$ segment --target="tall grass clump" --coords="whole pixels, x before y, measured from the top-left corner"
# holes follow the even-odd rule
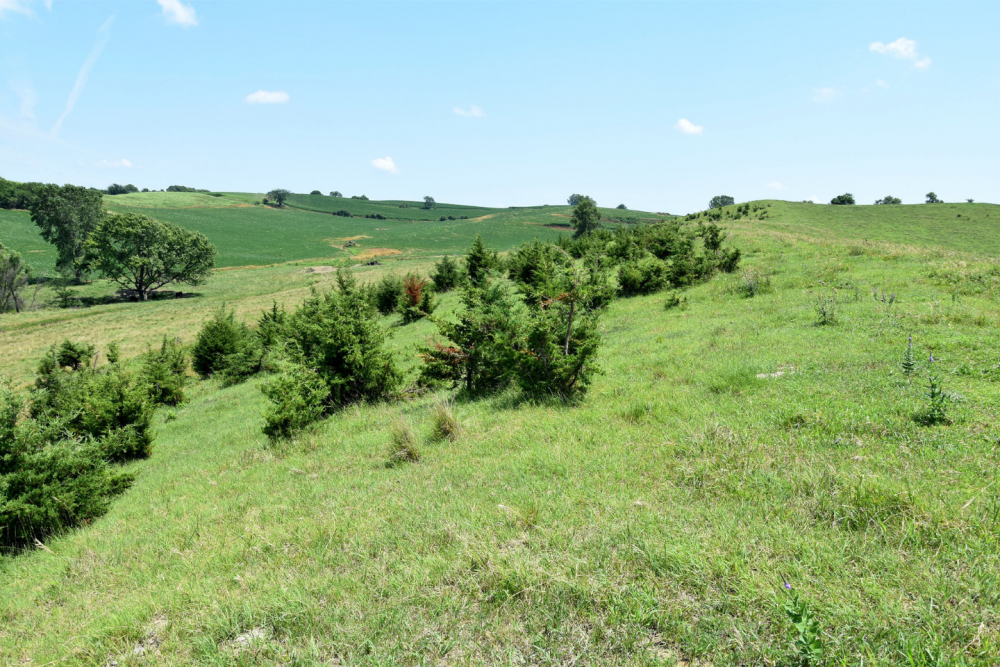
[[[745,271],[741,277],[738,288],[741,294],[747,298],[752,298],[760,294],[772,291],[771,281],[770,276],[764,274],[754,267],[750,267]]]
[[[435,441],[453,441],[457,440],[461,433],[462,429],[460,423],[454,414],[453,404],[449,402],[438,401],[432,409],[432,436]]]
[[[390,425],[389,430],[391,439],[386,463],[386,467],[395,467],[408,462],[418,462],[421,457],[416,435],[408,421],[401,417],[397,417]]]

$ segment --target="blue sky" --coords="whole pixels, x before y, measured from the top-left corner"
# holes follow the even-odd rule
[[[0,177],[105,187],[114,181],[158,190],[174,183],[222,191],[334,190],[381,199],[435,197],[438,201],[503,206],[562,202],[571,192],[590,194],[602,205],[681,213],[703,208],[714,194],[730,194],[739,201],[768,198],[826,200],[848,190],[863,204],[890,193],[914,204],[930,189],[946,200],[1000,201],[1000,49],[996,42],[1000,3],[461,3],[205,2],[194,0],[103,2],[0,0]]]

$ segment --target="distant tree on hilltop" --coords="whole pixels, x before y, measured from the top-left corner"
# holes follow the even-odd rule
[[[436,203],[434,198],[429,196],[424,196],[424,202],[423,209],[431,209],[435,207]]]
[[[934,192],[929,192],[926,196],[926,204],[944,203],[943,200],[939,199]]]
[[[267,197],[268,199],[277,203],[278,207],[283,207],[286,200],[291,193],[285,189],[275,189],[267,193]]]
[[[119,195],[139,192],[138,188],[132,184],[122,185],[113,182],[107,189],[105,193],[109,195]]]
[[[619,204],[616,208],[620,210],[627,210],[627,206],[624,204]]]
[[[592,198],[584,196],[579,201],[574,210],[572,218],[574,227],[576,228],[575,236],[580,237],[596,229],[600,226],[600,214],[596,206],[596,202]]]
[[[331,197],[335,197],[342,198],[343,196],[341,192],[339,191],[333,191],[329,193]]]
[[[887,196],[882,199],[875,200],[875,205],[898,205],[902,203],[901,199],[891,196]]]
[[[735,204],[735,200],[733,197],[725,195],[720,195],[712,198],[709,203],[709,208],[714,209],[721,208]]]
[[[585,195],[577,194],[573,194],[568,197],[567,201],[570,206],[577,206],[582,199],[585,198]]]
[[[318,190],[314,190],[310,192],[310,195],[318,195],[322,196],[322,193]]]
[[[833,198],[830,203],[833,205],[855,205],[855,199],[851,193],[847,193],[840,195]]]

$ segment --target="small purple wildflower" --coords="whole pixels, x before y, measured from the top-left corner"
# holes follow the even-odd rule
[[[791,584],[786,581],[784,584],[785,589],[791,591],[792,589],[792,588]]]
[[[932,364],[935,360],[932,353],[931,352],[929,359],[929,360]]]

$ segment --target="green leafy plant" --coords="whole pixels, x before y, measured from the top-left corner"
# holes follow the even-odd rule
[[[947,413],[947,406],[952,400],[952,395],[944,391],[940,378],[934,372],[929,372],[927,378],[927,390],[925,394],[927,405],[923,412],[918,415],[918,421],[926,425],[932,425],[952,422]]]
[[[792,624],[794,631],[792,646],[795,653],[797,663],[803,667],[807,667],[819,664],[824,654],[824,650],[820,637],[819,623],[804,600],[800,598],[797,592],[792,590],[792,586],[786,582],[784,586],[788,597],[783,609],[786,616]]]
[[[816,323],[817,326],[827,326],[835,324],[837,320],[837,303],[835,297],[827,296],[818,296],[815,308],[817,316]]]

